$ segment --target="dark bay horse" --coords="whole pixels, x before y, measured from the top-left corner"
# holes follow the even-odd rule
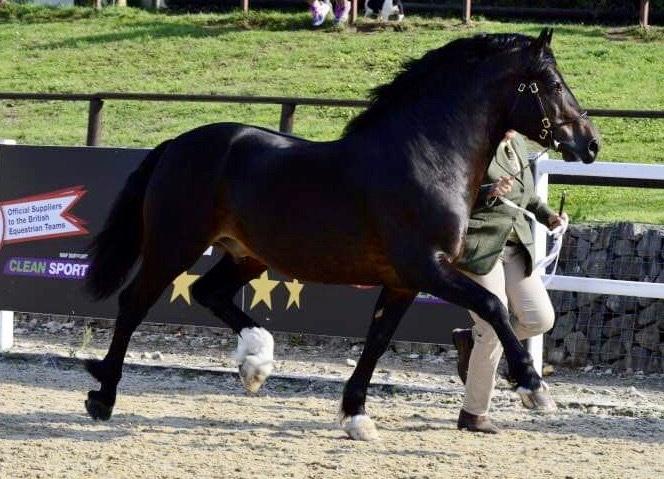
[[[348,124],[342,139],[329,142],[312,142],[257,127],[227,123],[205,125],[157,146],[129,178],[112,209],[102,232],[94,240],[87,287],[96,298],[107,297],[122,286],[133,265],[140,259],[138,271],[119,296],[119,311],[109,352],[102,361],[87,361],[87,369],[101,384],[100,391],[89,391],[86,407],[93,419],[110,419],[126,351],[133,332],[162,292],[179,274],[193,265],[210,243],[226,252],[219,263],[193,285],[191,294],[237,333],[240,376],[248,391],[257,391],[272,370],[273,337],[231,302],[237,290],[270,267],[298,280],[324,283],[382,285],[361,357],[343,392],[342,426],[353,439],[373,439],[377,431],[364,410],[367,388],[376,363],[385,350],[401,318],[420,290],[476,312],[494,327],[504,348],[512,377],[522,389],[535,390],[543,386],[529,355],[512,332],[507,311],[499,299],[456,270],[454,262],[461,252],[470,211],[491,157],[506,130],[514,129],[545,146],[556,147],[567,161],[593,162],[599,149],[597,134],[558,72],[550,44],[552,31],[545,29],[538,38],[515,34],[483,35],[454,41],[409,63],[393,82],[375,89],[371,106]]]

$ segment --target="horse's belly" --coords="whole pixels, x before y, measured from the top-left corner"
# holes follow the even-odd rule
[[[305,281],[333,284],[369,284],[392,283],[396,281],[396,275],[386,256],[366,240],[346,237],[341,235],[295,234],[291,231],[286,232],[282,230],[272,235],[266,234],[257,236],[247,235],[240,240],[225,238],[217,243],[235,257],[249,256],[290,277]]]
[[[269,266],[288,276],[304,281],[332,284],[377,284],[394,283],[396,276],[391,266],[383,257],[368,255],[360,257],[356,256],[338,254],[340,255],[318,255],[314,256],[304,255],[297,256],[291,255],[284,255],[276,256],[268,262]]]

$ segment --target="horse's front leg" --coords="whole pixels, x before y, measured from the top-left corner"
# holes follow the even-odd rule
[[[378,438],[378,434],[373,422],[366,413],[365,406],[367,391],[371,377],[378,360],[386,350],[395,331],[402,317],[414,299],[416,293],[408,291],[398,291],[385,287],[382,291],[377,302],[363,351],[354,372],[346,384],[344,391],[341,409],[343,430],[353,439],[360,440],[373,440]]]
[[[402,262],[399,273],[409,286],[434,295],[446,301],[473,311],[490,324],[494,329],[503,346],[510,373],[522,392],[530,392],[539,390],[543,383],[533,366],[532,358],[517,338],[510,324],[508,311],[499,298],[460,272],[441,253],[433,252],[424,258],[416,255]],[[411,249],[411,251],[422,251],[422,249]]]

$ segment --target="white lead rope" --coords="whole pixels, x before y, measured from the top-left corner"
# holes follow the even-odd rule
[[[540,268],[543,276],[547,267],[554,263],[552,271],[543,281],[546,287],[556,273],[559,257],[561,251],[564,233],[566,232],[568,225],[564,220],[561,224],[552,230],[546,230],[547,236],[552,236],[554,241],[551,250],[548,255],[536,262],[533,266],[533,273]],[[502,203],[511,208],[518,210],[537,224],[537,219],[533,213],[521,207],[512,201],[502,196],[498,198]]]

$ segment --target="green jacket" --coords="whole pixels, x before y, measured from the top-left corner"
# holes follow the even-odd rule
[[[534,253],[534,240],[528,220],[523,213],[504,204],[496,198],[488,198],[491,187],[501,176],[516,174],[513,190],[504,197],[534,213],[540,223],[547,225],[549,216],[556,213],[539,199],[535,193],[532,172],[528,166],[527,151],[523,137],[517,135],[511,142],[515,153],[510,160],[507,143],[501,142],[488,169],[475,205],[472,211],[466,236],[464,251],[456,263],[459,268],[480,275],[487,274],[495,265],[504,247],[510,232],[513,226],[520,241],[528,252],[525,275],[529,276],[532,272]]]

